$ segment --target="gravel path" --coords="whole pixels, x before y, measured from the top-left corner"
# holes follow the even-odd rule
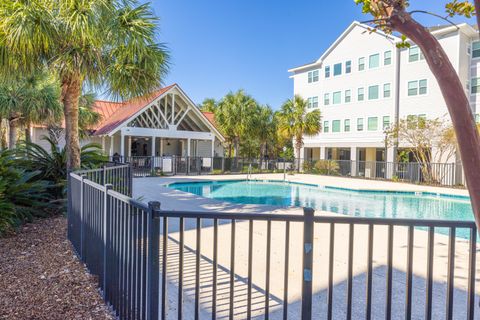
[[[18,234],[12,237],[0,239],[0,319],[113,319],[98,290],[95,278],[88,273],[84,266],[76,257],[69,243],[66,239],[66,220],[63,216],[47,219],[43,219],[26,225],[19,230]]]

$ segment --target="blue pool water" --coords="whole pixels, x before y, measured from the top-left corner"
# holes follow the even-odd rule
[[[296,206],[301,207],[310,207],[320,210],[354,216],[368,217],[427,219],[474,220],[469,197],[441,195],[430,193],[396,192],[370,191],[357,191],[328,187],[322,187],[311,185],[270,181],[219,181],[184,183],[173,183],[168,187],[208,198],[240,204],[260,204],[284,207]]]

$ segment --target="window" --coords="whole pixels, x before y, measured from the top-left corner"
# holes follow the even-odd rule
[[[351,102],[351,90],[346,90],[345,93],[345,103],[347,103]]]
[[[409,62],[413,62],[421,60],[425,60],[424,59],[423,53],[420,50],[418,46],[413,46],[409,48]]]
[[[364,101],[364,88],[358,88],[358,93],[357,100],[360,101]]]
[[[344,122],[344,130],[345,132],[349,132],[350,130],[350,119],[345,119]]]
[[[357,121],[357,131],[363,131],[363,118],[358,118]]]
[[[373,85],[375,86],[369,86],[368,91],[368,99],[370,100],[374,100],[379,98],[379,86],[377,85]]]
[[[385,84],[384,83],[383,93],[383,97],[385,98],[389,98],[391,95],[391,84],[389,83]]]
[[[378,118],[376,117],[369,117],[368,120],[368,130],[370,131],[374,131],[378,130]]]
[[[425,79],[417,81],[412,81],[408,82],[408,96],[425,95],[427,92],[427,80]]]
[[[342,63],[337,63],[339,64],[335,64],[333,68],[334,68],[333,71],[334,76],[337,76],[342,74]]]
[[[341,93],[339,90],[338,92],[334,92],[333,94],[332,101],[333,99],[333,104],[340,104],[341,102]]]
[[[391,65],[392,59],[392,52],[390,51],[385,51],[384,54],[384,63],[385,67],[387,65]]]
[[[358,63],[358,71],[362,71],[365,70],[365,59],[366,58],[363,57],[359,58]]]
[[[341,123],[340,120],[333,120],[332,123],[332,132],[340,132]]]
[[[369,60],[369,67],[370,69],[379,67],[380,54],[374,54],[374,55],[370,55]]]
[[[324,96],[324,105],[329,105],[330,103],[329,93],[325,93]]]
[[[475,119],[476,123],[480,123],[480,114],[475,114]]]
[[[308,108],[317,108],[318,106],[318,96],[314,96],[316,97],[309,97],[308,100]]]
[[[350,61],[346,61],[345,66],[345,73],[347,74],[351,73],[351,61],[349,60]]]
[[[329,123],[328,121],[324,121],[323,131],[324,133],[328,133],[329,131]]]
[[[480,78],[472,78],[471,83],[471,93],[474,94],[480,93]]]
[[[383,119],[383,130],[389,129],[390,125],[390,117],[388,116],[384,116]]]
[[[312,71],[308,72],[308,83],[317,82],[319,79],[319,71],[317,70]]]
[[[479,58],[480,56],[480,41],[476,41],[472,43],[472,58]]]
[[[330,76],[330,66],[326,66],[325,69],[325,78],[329,78]]]
[[[427,80],[425,79],[419,81],[419,94],[421,95],[425,95],[427,92]]]
[[[466,91],[469,92],[470,90],[470,82],[468,79],[466,82]]]
[[[418,94],[418,81],[412,81],[408,82],[408,96],[414,96]]]

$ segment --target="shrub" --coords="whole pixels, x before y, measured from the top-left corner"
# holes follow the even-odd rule
[[[319,160],[315,162],[314,171],[319,174],[330,175],[335,175],[339,174],[339,163],[333,160]]]
[[[66,163],[67,157],[66,152],[66,148],[60,149],[49,137],[43,137],[43,140],[47,141],[50,146],[50,152],[41,146],[31,142],[26,142],[17,149],[17,153],[21,159],[21,164],[26,170],[39,172],[38,179],[50,182],[50,192],[53,198],[58,199],[65,199],[66,193],[66,188],[67,170]],[[101,146],[97,144],[87,144],[81,148],[81,161],[82,169],[91,169],[100,167],[109,160],[102,152]]]
[[[50,204],[51,199],[50,195],[47,191],[49,186],[48,182],[39,180],[40,172],[36,171],[28,171],[22,168],[18,164],[18,160],[13,152],[8,150],[4,150],[0,152],[0,235],[13,230],[13,228],[26,221],[30,221],[33,217],[46,216],[47,212],[45,210]]]

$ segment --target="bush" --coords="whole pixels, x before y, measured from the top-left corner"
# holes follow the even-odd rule
[[[50,144],[50,151],[48,151],[41,146],[30,142],[26,142],[17,149],[17,153],[21,159],[21,164],[26,170],[39,172],[38,179],[50,182],[50,186],[49,191],[54,199],[60,199],[64,200],[66,197],[66,185],[67,173],[66,160],[67,162],[66,148],[61,149],[48,137],[42,138]],[[102,152],[101,146],[97,144],[87,144],[81,148],[81,163],[82,169],[92,169],[100,167],[106,163],[108,159]]]
[[[0,151],[0,236],[13,230],[18,225],[26,221],[30,221],[34,217],[43,217],[47,215],[45,209],[50,205],[51,197],[47,190],[49,186],[48,182],[39,180],[40,171],[28,171],[22,168],[18,164],[18,159],[12,151],[6,150]]]
[[[303,164],[303,171],[306,173],[318,174],[325,175],[338,175],[339,173],[339,165],[337,161],[331,160],[319,160],[315,161],[305,161]]]

